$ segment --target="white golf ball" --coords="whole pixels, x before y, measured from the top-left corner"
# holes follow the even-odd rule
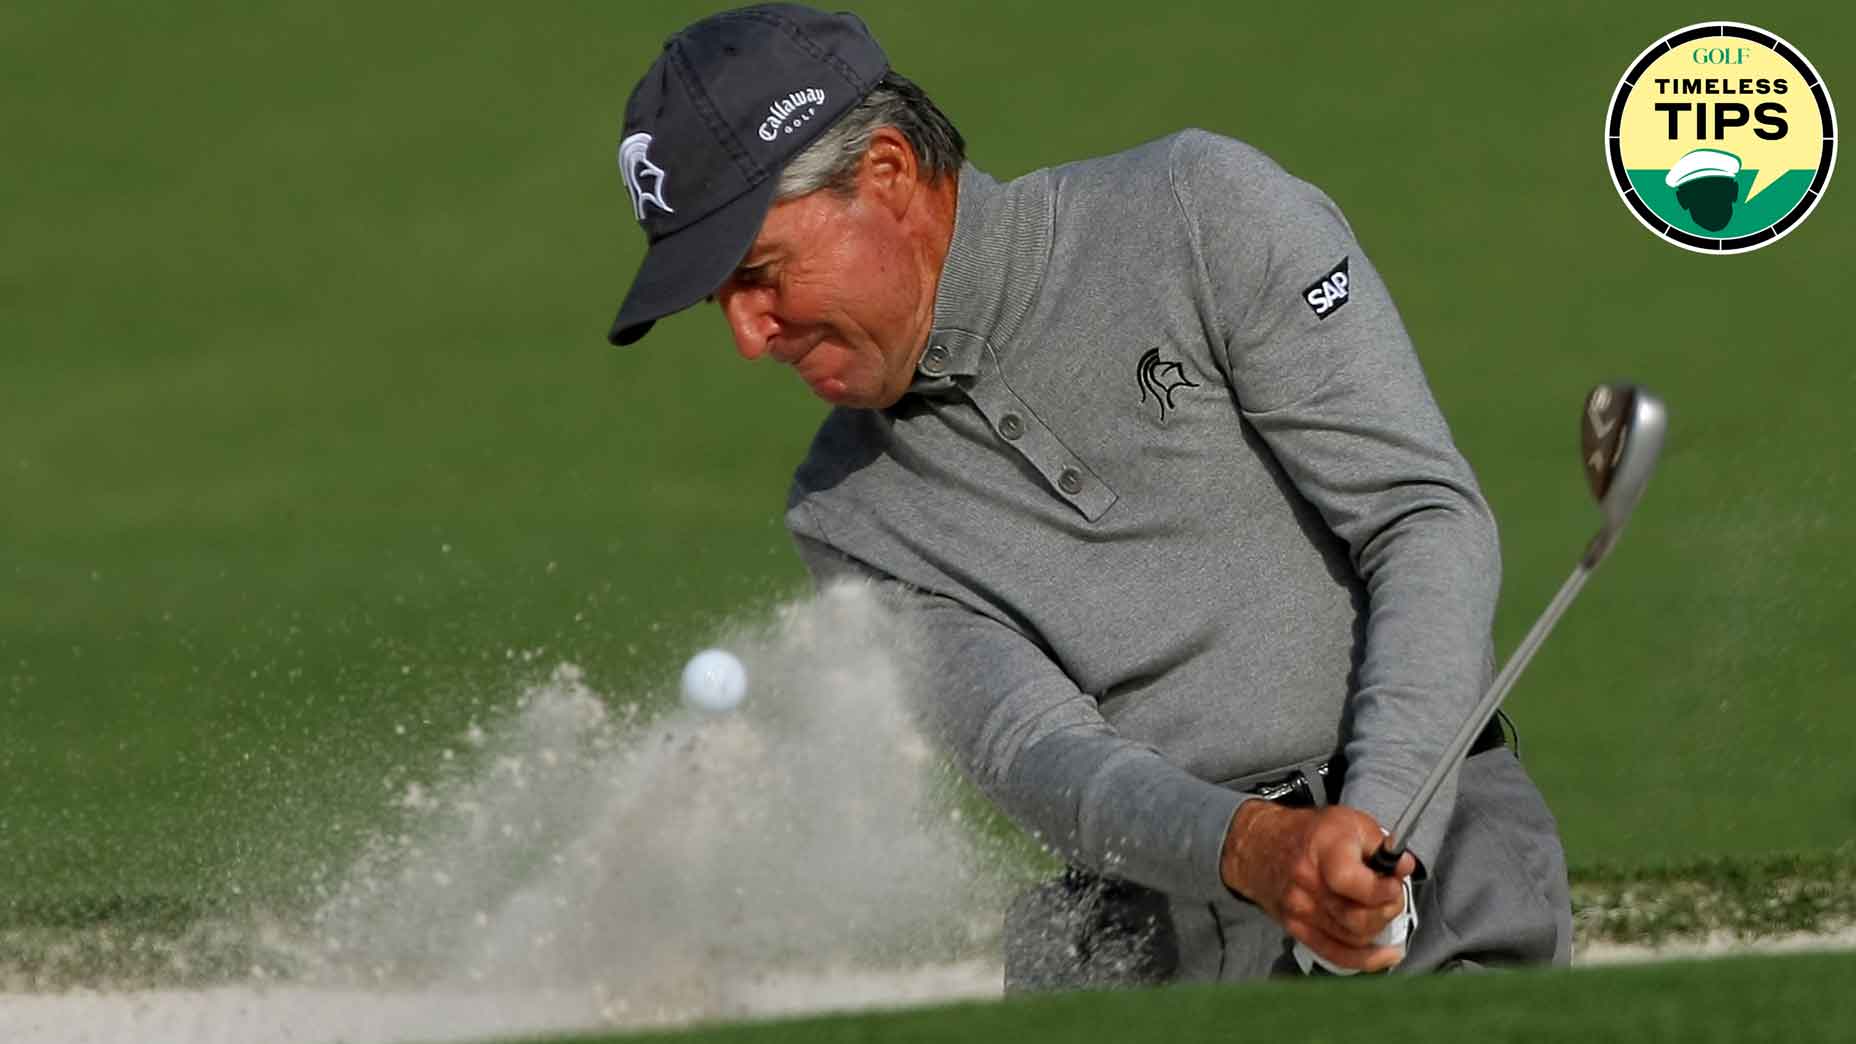
[[[707,649],[695,655],[684,668],[681,678],[681,690],[684,703],[705,712],[717,713],[729,711],[738,706],[745,695],[747,680],[745,668],[737,657],[724,649]]]

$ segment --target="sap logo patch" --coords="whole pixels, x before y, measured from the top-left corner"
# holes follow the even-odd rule
[[[1303,293],[1303,298],[1318,319],[1325,320],[1346,304],[1350,297],[1349,258],[1344,257],[1340,263],[1320,280],[1306,288]]]

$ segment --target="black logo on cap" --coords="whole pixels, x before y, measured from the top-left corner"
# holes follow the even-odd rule
[[[1158,405],[1160,422],[1165,422],[1167,412],[1176,407],[1172,397],[1181,388],[1195,388],[1200,386],[1188,378],[1181,363],[1162,360],[1159,348],[1151,348],[1140,357],[1137,367],[1137,381],[1141,389],[1143,404],[1151,395]]]

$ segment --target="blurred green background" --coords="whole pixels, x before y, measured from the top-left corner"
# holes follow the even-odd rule
[[[561,659],[581,664],[601,691],[657,700],[680,660],[730,617],[755,613],[805,586],[779,521],[789,475],[824,410],[789,373],[740,361],[711,309],[668,320],[639,350],[608,349],[602,336],[643,249],[613,160],[624,98],[667,34],[719,5],[681,3],[269,5],[12,4],[0,10],[0,142],[0,782],[0,904],[18,911],[148,894],[293,896],[378,822],[396,787]],[[921,82],[957,121],[978,164],[1003,177],[1201,126],[1248,140],[1337,199],[1392,287],[1462,448],[1477,468],[1502,525],[1506,575],[1496,643],[1504,656],[1553,593],[1595,527],[1575,453],[1577,404],[1594,381],[1633,376],[1662,392],[1674,415],[1666,460],[1626,538],[1511,697],[1529,764],[1560,816],[1575,867],[1831,849],[1856,835],[1856,784],[1844,769],[1856,722],[1856,588],[1844,560],[1856,490],[1846,409],[1856,372],[1838,305],[1850,293],[1851,189],[1835,178],[1816,213],[1778,245],[1742,257],[1700,257],[1656,240],[1629,215],[1608,180],[1600,136],[1615,80],[1643,47],[1698,15],[1675,3],[1506,8],[966,3],[862,5],[897,68]],[[1787,1],[1742,14],[1800,46],[1837,94],[1852,80],[1850,9]]]

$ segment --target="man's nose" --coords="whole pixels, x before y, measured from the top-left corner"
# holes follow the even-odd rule
[[[737,351],[744,359],[755,360],[766,354],[771,340],[779,332],[779,322],[772,313],[770,293],[761,289],[741,289],[725,287],[716,294],[736,343]]]

